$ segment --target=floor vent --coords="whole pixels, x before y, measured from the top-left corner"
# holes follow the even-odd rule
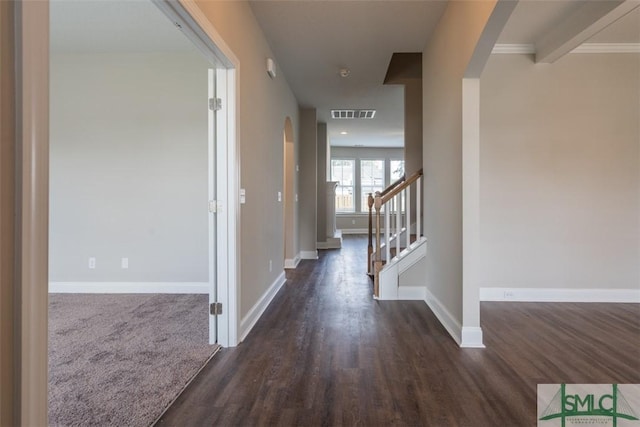
[[[366,109],[348,109],[344,110],[331,110],[331,119],[373,119],[376,113],[376,110]]]

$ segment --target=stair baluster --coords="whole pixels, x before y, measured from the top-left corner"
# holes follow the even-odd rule
[[[421,184],[423,173],[422,169],[407,178],[403,177],[381,192],[376,192],[374,197],[371,193],[368,198],[369,214],[369,239],[367,264],[367,272],[374,275],[374,296],[379,298],[379,276],[384,264],[391,260],[391,248],[392,240],[395,239],[395,256],[399,256],[401,251],[402,224],[406,235],[406,247],[411,247],[411,213],[410,192],[412,183],[416,183],[416,240],[421,239]],[[382,248],[381,211],[384,205],[388,205],[384,212],[384,240],[385,260],[382,259]],[[395,214],[395,233],[392,237],[391,228],[391,214]],[[375,228],[373,224],[373,208],[375,208]],[[375,250],[372,246],[375,233]],[[404,222],[402,219],[404,207]]]

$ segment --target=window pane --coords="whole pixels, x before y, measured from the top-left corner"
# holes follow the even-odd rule
[[[338,181],[339,183],[336,189],[336,198],[335,202],[336,206],[336,212],[355,212],[354,186],[355,170],[355,161],[347,159],[331,159],[331,181]]]
[[[361,206],[361,212],[368,212],[368,197],[369,193],[374,193],[377,191],[381,191],[385,188],[384,181],[384,160],[360,160]]]
[[[391,182],[394,182],[401,178],[404,173],[404,160],[391,160],[390,163],[390,178]]]

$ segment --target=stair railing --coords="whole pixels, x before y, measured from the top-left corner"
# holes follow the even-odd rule
[[[384,227],[385,259],[388,263],[391,258],[391,239],[395,239],[396,256],[400,253],[401,247],[402,219],[404,207],[404,225],[406,237],[406,247],[411,246],[411,188],[415,183],[416,193],[416,238],[419,239],[421,235],[421,190],[423,171],[421,169],[408,178],[397,181],[382,192],[376,192],[374,196],[370,194],[368,201],[370,215],[369,220],[369,229],[368,270],[371,274],[371,257],[376,257],[373,261],[374,295],[379,297],[379,273],[382,269],[384,264],[382,258],[382,232],[381,223],[382,209],[386,206],[384,210]],[[392,235],[391,224],[392,213],[395,217],[395,234]],[[372,208],[375,208],[375,232],[373,229]],[[375,235],[375,252],[373,248],[373,239]]]
[[[375,199],[372,193],[368,193],[368,243],[367,266],[367,272],[369,275],[373,275],[372,268],[373,242],[373,210]],[[405,181],[405,173],[401,177],[392,183],[379,194],[383,196],[387,194]],[[378,226],[375,228],[379,228],[379,224]]]

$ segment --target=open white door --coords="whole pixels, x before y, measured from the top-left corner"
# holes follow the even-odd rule
[[[218,316],[214,312],[215,305],[218,301],[217,289],[216,264],[217,257],[216,244],[216,214],[217,210],[216,191],[216,103],[216,82],[215,77],[216,73],[216,69],[208,69],[208,99],[210,100],[208,106],[208,188],[209,210],[208,228],[209,232],[208,241],[209,252],[208,256],[209,262],[209,270],[208,274],[209,288],[209,344],[214,344],[218,342],[217,325],[217,320]]]
[[[239,278],[238,240],[240,223],[238,194],[239,190],[239,160],[236,148],[237,70],[239,61],[196,4],[190,0],[152,0],[203,54],[213,66],[209,71],[209,153],[208,157],[209,183],[209,302],[220,304],[221,313],[217,315],[209,314],[209,340],[211,344],[217,343],[223,346],[235,346],[238,342],[238,310],[237,285]],[[211,313],[211,305],[207,311]]]

